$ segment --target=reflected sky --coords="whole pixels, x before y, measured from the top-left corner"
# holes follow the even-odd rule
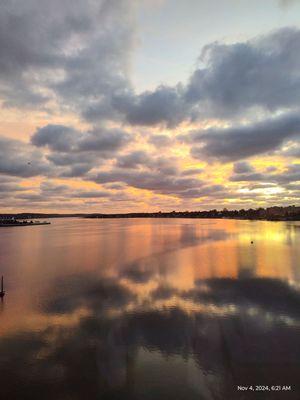
[[[299,223],[252,221],[168,219],[108,220],[56,219],[48,226],[4,228],[0,232],[0,272],[4,275],[7,294],[0,306],[0,361],[1,397],[11,399],[170,399],[241,399],[249,398],[235,389],[237,385],[255,384],[274,385],[292,385],[291,392],[282,394],[259,393],[261,399],[285,398],[299,399],[300,393],[297,383],[300,371],[300,288],[299,284],[300,234]]]

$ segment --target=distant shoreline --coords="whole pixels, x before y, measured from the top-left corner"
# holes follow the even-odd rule
[[[0,214],[0,225],[1,223],[1,219],[13,218],[17,220],[63,218],[73,218],[104,219],[140,218],[178,218],[201,219],[225,219],[248,220],[284,221],[300,221],[300,206],[293,206],[281,207],[276,206],[267,208],[228,210],[225,207],[223,210],[195,211],[148,212],[128,213],[74,213],[70,214],[44,213],[26,213],[4,214]]]
[[[158,215],[160,216],[154,215],[138,215],[122,214],[118,215],[112,214],[106,214],[102,215],[97,215],[93,216],[89,215],[82,217],[88,219],[138,219],[142,218],[157,219],[219,219],[236,220],[269,221],[274,221],[272,222],[281,221],[300,221],[300,216],[295,218],[291,217],[265,218],[243,217],[236,217],[214,216],[202,216],[180,215]]]

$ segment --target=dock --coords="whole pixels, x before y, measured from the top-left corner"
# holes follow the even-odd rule
[[[23,226],[30,226],[45,225],[49,225],[50,223],[51,222],[43,221],[29,221],[25,220],[23,221],[11,219],[12,220],[4,219],[2,220],[0,220],[0,227],[4,227]]]

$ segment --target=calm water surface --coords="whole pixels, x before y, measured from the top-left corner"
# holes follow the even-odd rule
[[[299,399],[300,361],[300,223],[251,221],[167,219],[107,220],[57,219],[47,226],[0,228],[0,274],[4,274],[7,293],[0,307],[0,398],[11,400],[48,400],[141,399],[145,400],[234,399]],[[240,392],[236,385],[259,385],[291,385],[291,391]]]

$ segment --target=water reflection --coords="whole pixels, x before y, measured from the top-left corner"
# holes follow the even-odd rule
[[[101,221],[59,220],[45,230],[20,231],[0,232],[1,265],[8,282],[8,293],[1,310],[0,359],[1,397],[11,399],[163,399],[232,399],[257,398],[252,395],[237,392],[236,386],[249,384],[278,385],[292,385],[292,391],[285,393],[258,393],[261,399],[286,398],[299,399],[300,391],[297,385],[300,369],[300,296],[297,259],[299,252],[300,230],[283,223],[274,223],[238,221]]]

